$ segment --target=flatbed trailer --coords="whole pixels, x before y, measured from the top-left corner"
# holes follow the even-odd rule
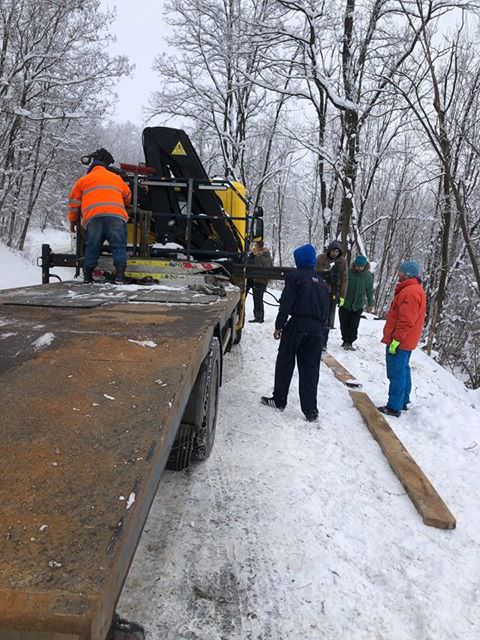
[[[149,287],[92,285],[64,282],[0,292],[0,389],[2,457],[0,492],[0,640],[106,640],[116,604],[167,461],[174,456],[174,464],[197,453],[200,459],[208,456],[214,431],[222,355],[234,341],[241,296],[238,288],[230,284],[204,293],[199,279],[196,286],[162,281],[162,285]]]

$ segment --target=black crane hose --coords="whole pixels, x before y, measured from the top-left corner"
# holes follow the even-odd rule
[[[266,290],[265,293],[271,296],[275,300],[277,304],[270,303],[264,300],[264,304],[268,306],[277,307],[279,307],[279,301],[274,294],[273,295],[270,291]],[[250,291],[248,291],[248,295],[254,296],[252,295],[254,294]]]

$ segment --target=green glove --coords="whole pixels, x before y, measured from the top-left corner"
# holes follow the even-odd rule
[[[339,298],[338,307],[342,307],[344,305],[345,301],[345,299],[341,297]]]
[[[396,355],[396,351],[400,344],[400,342],[394,339],[392,339],[391,343],[390,343],[388,351],[389,351],[389,354],[394,355]]]

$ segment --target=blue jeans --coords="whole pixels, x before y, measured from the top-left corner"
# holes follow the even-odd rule
[[[127,224],[125,220],[118,216],[97,216],[90,220],[86,227],[86,240],[85,259],[84,266],[85,270],[93,269],[96,267],[99,256],[101,252],[104,240],[107,240],[113,257],[114,264],[117,269],[122,268],[126,265],[127,257],[126,249],[127,237]]]
[[[388,405],[392,410],[400,411],[410,402],[411,382],[411,372],[409,362],[412,351],[403,350],[398,348],[395,355],[389,354],[387,345],[386,352],[386,361],[387,377],[389,380],[389,386]]]

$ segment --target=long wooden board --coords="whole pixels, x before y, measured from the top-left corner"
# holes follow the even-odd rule
[[[426,525],[444,529],[454,529],[456,525],[456,520],[433,486],[388,424],[383,416],[365,393],[351,390],[349,392],[357,409],[385,455],[391,467],[399,479]]]
[[[356,380],[354,376],[346,369],[330,354],[324,353],[322,357],[323,362],[331,369],[334,374],[336,378],[349,387],[360,388],[362,386],[360,382]]]

